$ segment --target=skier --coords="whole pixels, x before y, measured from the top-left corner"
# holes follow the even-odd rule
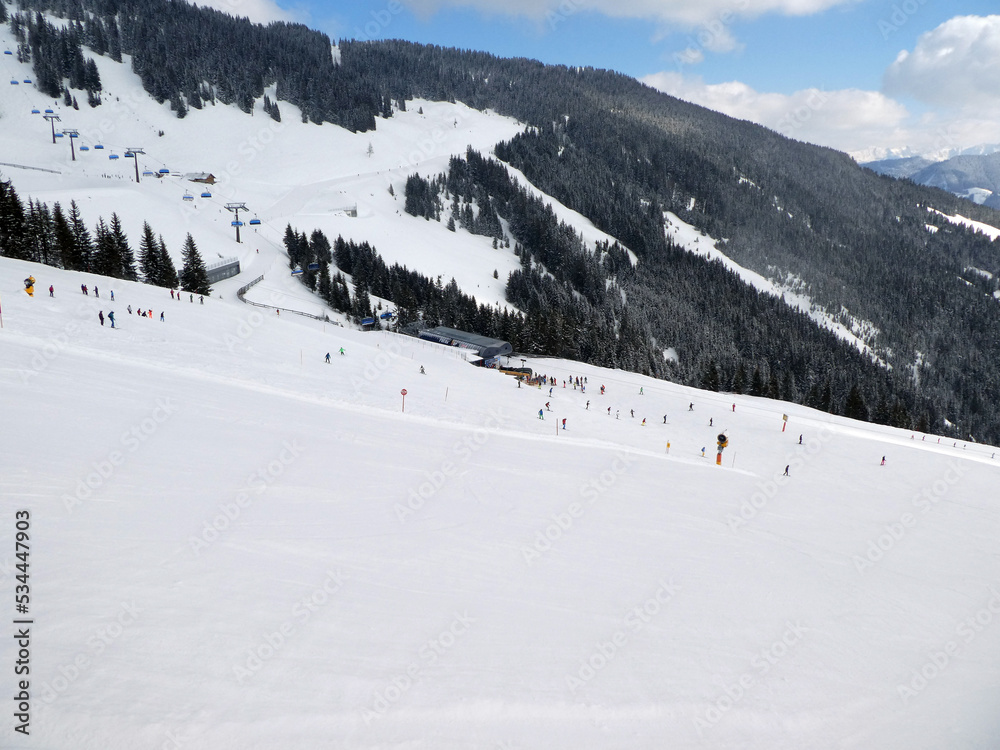
[[[204,297],[202,296],[200,296],[200,304],[203,305],[204,303]]]
[[[693,403],[692,401],[689,405],[689,411],[693,411]]]
[[[99,292],[98,287],[95,286],[94,289],[95,293],[95,297],[99,297]]]
[[[89,296],[88,292],[88,288],[86,284],[81,284],[81,290],[83,294]]]
[[[630,409],[630,412],[631,418],[634,418],[634,409]]]
[[[667,424],[667,415],[665,414],[663,418],[663,424]]]
[[[328,352],[325,357],[325,361],[329,364],[331,360],[331,356],[329,352]]]
[[[618,420],[620,415],[620,411],[618,410],[617,409],[615,413],[616,419],[617,420]]]
[[[590,402],[591,401],[587,400],[586,405],[586,410],[589,410],[589,406]]]
[[[710,418],[709,425],[710,427],[713,426],[713,418]]]
[[[562,429],[565,430],[566,428],[566,418],[563,418],[562,421]]]
[[[345,354],[345,351],[343,347],[342,346],[339,350],[339,354],[342,356],[346,355]]]
[[[883,466],[885,465],[886,459],[884,455],[881,460],[881,464],[879,465]]]
[[[49,289],[50,297],[54,297],[54,289],[53,285],[50,285]]]
[[[420,374],[425,374],[425,371],[424,366],[421,365],[419,370]]]
[[[161,311],[160,320],[162,322],[164,322],[164,312]]]
[[[190,301],[193,305],[193,293],[189,295],[190,299]]]
[[[789,476],[789,471],[790,465],[786,465],[783,476]]]
[[[644,417],[641,424],[641,426],[645,426],[646,424],[646,420]]]
[[[174,292],[171,288],[170,293],[172,300],[174,297]]]
[[[702,457],[706,456],[705,455],[706,447],[702,447],[701,452]]]
[[[550,406],[550,402],[546,402],[545,405],[545,410],[547,411],[551,411]]]
[[[601,395],[603,396],[605,392],[605,386],[603,385],[601,385],[600,390]]]
[[[553,393],[553,387],[550,387],[550,398],[552,397]]]
[[[732,405],[732,411],[735,412],[736,405],[734,402]]]
[[[130,304],[127,307],[128,314],[130,314],[130,316],[133,312]]]
[[[803,443],[803,436],[804,435],[800,434],[799,439],[799,445],[802,445]]]
[[[110,297],[111,301],[114,301],[114,293],[113,289],[110,293]]]
[[[109,311],[108,316],[108,318],[111,324],[111,328],[115,328],[115,324],[114,315],[113,311]]]
[[[543,409],[539,409],[538,415],[538,419],[543,420],[544,420],[544,411]]]
[[[612,415],[611,414],[611,407],[609,406],[607,410],[608,416]]]
[[[99,317],[100,323],[103,327],[104,323],[104,316],[103,311],[99,311]]]
[[[640,386],[639,395],[644,395],[644,391],[642,386],[641,388]]]

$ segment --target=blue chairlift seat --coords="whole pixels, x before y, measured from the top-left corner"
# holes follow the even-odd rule
[[[17,80],[11,80],[10,83],[12,85],[19,85],[19,81]]]
[[[375,319],[370,317],[366,317],[361,320],[361,325],[366,326],[375,325]]]
[[[64,135],[63,133],[55,133],[55,137],[57,138],[61,138],[65,136]]]
[[[211,198],[212,194],[208,191],[205,191],[200,194],[200,197],[205,198]]]
[[[249,220],[249,224],[253,226],[260,225],[261,223],[262,222],[258,219],[256,218]]]
[[[157,174],[150,170],[144,170],[142,174],[142,175],[147,177],[151,177],[156,175]]]
[[[12,51],[6,50],[5,49],[4,54],[8,55],[12,55],[13,54]]]
[[[80,147],[80,151],[89,151],[89,147],[85,145],[81,146]]]
[[[46,114],[52,114],[54,110],[50,109],[45,109],[44,112]]]
[[[40,110],[38,109],[32,109],[31,112],[32,114],[36,114],[40,113]]]
[[[187,201],[191,201],[195,200],[193,195],[189,193],[185,193],[182,197],[183,200]]]
[[[238,227],[243,226],[244,223],[241,221],[235,221],[235,220],[231,222],[231,226]]]
[[[119,159],[119,156],[116,154],[112,154],[108,156],[110,160],[115,160]]]
[[[126,151],[123,155],[125,158],[133,158],[135,157],[135,153],[130,151]]]
[[[101,144],[97,144],[92,147],[96,150],[103,150],[104,148],[105,147]]]
[[[31,84],[32,83],[31,79],[23,79],[23,83],[27,84]]]
[[[163,168],[158,170],[159,174],[165,174],[163,175],[169,174],[169,169],[165,168]]]

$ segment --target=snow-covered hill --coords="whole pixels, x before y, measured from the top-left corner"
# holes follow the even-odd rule
[[[30,738],[17,735],[9,711],[1,745],[12,748],[533,747],[711,747],[986,748],[995,743],[1000,565],[995,449],[858,423],[778,402],[710,393],[561,360],[529,360],[528,365],[555,378],[551,393],[466,364],[455,350],[385,333],[363,333],[294,316],[267,315],[231,299],[174,300],[163,290],[0,259],[0,407],[3,413],[2,599],[13,605],[16,582],[15,513],[30,513]],[[29,297],[18,288],[29,273],[56,295]],[[6,695],[16,695],[9,637],[2,680]],[[715,436],[724,431],[731,441],[716,467]],[[118,327],[100,326],[96,314],[114,309]],[[81,282],[100,287],[101,298],[79,293]],[[152,319],[127,314],[126,306],[154,310]],[[568,385],[575,376],[588,379],[586,393]]]
[[[79,204],[89,224],[116,211],[132,239],[147,219],[178,260],[182,237],[191,231],[207,260],[237,255],[245,271],[200,303],[149,287],[0,258],[0,461],[0,598],[12,613],[18,585],[29,585],[30,638],[12,638],[25,625],[4,626],[0,690],[12,699],[0,738],[3,748],[523,748],[993,748],[1000,734],[996,713],[1000,636],[998,465],[993,448],[863,424],[764,399],[707,392],[552,358],[526,361],[555,385],[521,389],[506,375],[469,366],[456,350],[386,333],[368,333],[242,305],[234,289],[263,273],[253,299],[314,313],[320,303],[290,276],[280,242],[286,224],[373,243],[386,260],[450,279],[485,302],[503,302],[503,274],[518,262],[510,250],[401,212],[403,180],[413,170],[434,175],[469,144],[482,151],[523,128],[518,122],[458,105],[415,101],[367,135],[307,124],[284,102],[282,123],[219,105],[178,120],[142,93],[128,67],[99,58],[105,105],[67,111],[20,82],[0,97],[0,168],[23,197]],[[237,246],[224,204],[241,200],[262,223]],[[53,145],[45,108],[81,133],[73,162],[66,137]],[[15,530],[27,511],[28,579],[18,582]],[[557,213],[593,243],[604,237],[582,217],[558,205]],[[135,182],[128,147],[141,147],[140,168],[172,173]],[[208,199],[182,176],[197,171],[218,176]],[[4,54],[0,60],[10,80],[30,78],[30,70]],[[731,443],[715,466],[715,438],[723,431]],[[23,701],[30,736],[15,732]],[[28,274],[38,281],[33,299],[21,290]],[[113,309],[117,327],[97,321]]]

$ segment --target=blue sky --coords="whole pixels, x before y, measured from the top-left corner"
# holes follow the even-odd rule
[[[489,51],[501,56],[524,56],[551,63],[616,69],[682,98],[771,127],[793,137],[842,149],[863,158],[894,148],[923,153],[960,149],[1000,140],[1000,21],[996,0],[610,0],[280,0],[211,0],[202,3],[261,21],[278,18],[297,20],[337,38],[396,39]]]

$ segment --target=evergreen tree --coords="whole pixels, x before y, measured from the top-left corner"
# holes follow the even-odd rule
[[[75,256],[75,240],[72,229],[61,208],[60,204],[56,202],[53,207],[52,214],[52,220],[55,248],[56,260],[55,264],[63,268],[69,268],[68,264]]]
[[[211,287],[209,283],[205,267],[192,235],[188,232],[182,252],[184,264],[179,276],[181,288],[188,292],[201,295],[211,294]]]
[[[145,283],[160,286],[166,286],[163,282],[163,270],[160,263],[160,252],[157,240],[148,222],[144,222],[139,251],[139,266],[142,277]]]
[[[126,280],[135,281],[139,278],[135,267],[135,258],[122,227],[120,219],[117,214],[113,213],[111,219],[110,232],[114,246],[115,272],[109,275]]]
[[[76,201],[71,199],[68,221],[73,237],[73,245],[71,255],[63,255],[64,267],[70,270],[81,271],[86,271],[91,269],[92,258],[94,249],[90,233],[85,223],[82,219]]]
[[[868,421],[869,417],[869,412],[859,386],[855,383],[852,387],[846,399],[844,407],[844,416],[863,421]]]
[[[0,181],[0,255],[17,259],[28,260],[28,229],[23,206],[12,184],[8,181]]]
[[[179,278],[174,264],[166,248],[161,234],[158,239],[158,253],[159,257],[158,262],[161,273],[161,286],[166,288],[175,289],[179,287]]]

